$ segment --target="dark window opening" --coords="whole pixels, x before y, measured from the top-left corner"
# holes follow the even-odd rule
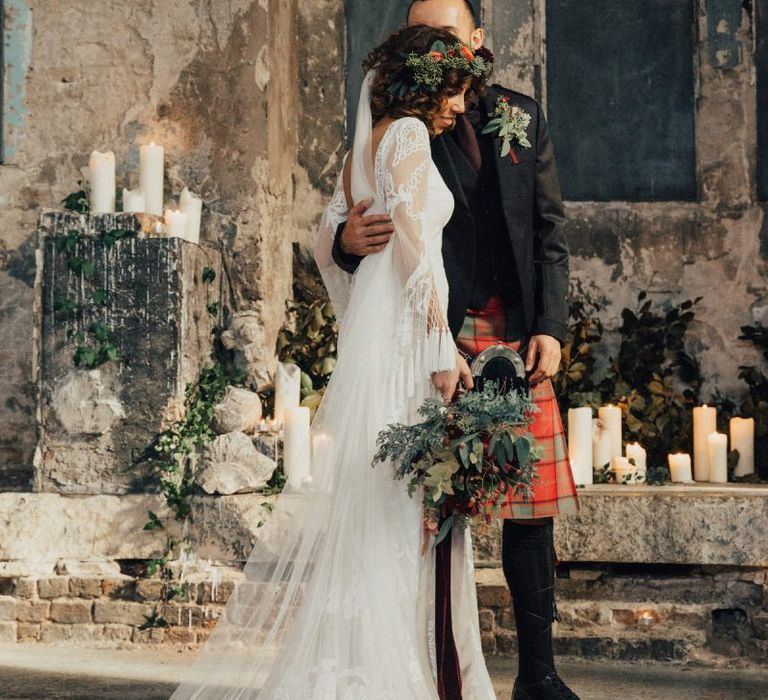
[[[696,200],[694,73],[694,4],[688,0],[602,0],[546,0],[547,75],[547,111],[564,199],[582,201],[635,201]]]

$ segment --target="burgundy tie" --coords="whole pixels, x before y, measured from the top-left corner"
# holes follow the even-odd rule
[[[473,126],[465,114],[461,114],[457,116],[456,125],[456,140],[472,166],[475,170],[479,170],[481,166],[481,157],[480,150],[476,134]]]

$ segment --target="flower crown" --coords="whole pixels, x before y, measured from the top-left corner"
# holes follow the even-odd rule
[[[423,54],[414,53],[400,54],[405,60],[404,66],[394,73],[387,89],[391,100],[397,97],[404,98],[407,93],[423,89],[433,92],[437,91],[442,83],[446,72],[457,70],[462,70],[478,78],[487,78],[492,70],[494,58],[490,50],[482,47],[473,52],[470,46],[459,40],[448,46],[440,39],[432,44],[429,51]]]

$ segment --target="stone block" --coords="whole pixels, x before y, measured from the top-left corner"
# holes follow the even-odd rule
[[[11,596],[0,596],[0,621],[12,621],[16,619],[16,599]]]
[[[752,617],[752,623],[754,635],[759,639],[764,640],[768,640],[768,611],[762,611],[755,613]]]
[[[38,580],[38,597],[45,599],[49,599],[67,596],[69,589],[69,579],[65,576],[57,576],[55,577],[46,578]]]
[[[145,621],[145,615],[149,617],[152,613],[153,606],[148,604],[129,602],[106,600],[98,600],[94,602],[93,618],[95,623],[115,623],[131,625],[142,625]]]
[[[73,576],[70,580],[69,591],[70,595],[83,598],[99,598],[102,594],[102,579],[99,577],[89,577]]]
[[[132,577],[124,576],[118,577],[110,577],[102,579],[101,586],[101,591],[102,595],[114,599],[131,600],[135,598],[136,594],[136,580]]]
[[[751,523],[768,521],[768,501],[765,488],[744,484],[698,484],[694,486],[618,486],[597,484],[579,490],[581,510],[555,519],[555,539],[560,560],[574,562],[617,562],[662,564],[725,565],[744,567],[768,567],[768,552],[760,538],[756,538]],[[626,522],[633,522],[633,528],[626,529]]]
[[[478,586],[477,592],[479,604],[485,607],[494,607],[496,608],[505,607],[511,604],[511,599],[509,591],[506,586]]]
[[[81,643],[86,644],[94,642],[100,642],[104,640],[104,625],[89,623],[77,623],[70,625],[72,629],[71,640],[74,643]]]
[[[71,494],[119,494],[140,491],[154,483],[153,469],[139,454],[174,417],[186,383],[194,381],[210,354],[210,336],[221,316],[208,313],[206,304],[220,304],[227,286],[219,251],[175,238],[144,238],[138,217],[131,215],[83,215],[48,211],[40,216],[38,227],[41,266],[36,285],[35,323],[41,336],[39,359],[40,416],[43,428],[37,479],[43,491]],[[116,350],[117,358],[90,369],[76,367],[73,360],[76,345],[69,334],[83,332],[83,344],[96,350],[101,345],[89,329],[95,321],[108,328],[110,345]],[[56,239],[74,229],[80,233],[75,253],[57,249]],[[92,275],[72,274],[67,261],[74,255],[93,264]],[[108,247],[100,239],[102,234],[118,227],[128,234]],[[81,303],[75,312],[62,310],[56,300],[74,299]],[[107,305],[87,303],[100,288],[109,294]],[[202,273],[205,266],[217,272],[214,284],[203,282]]]
[[[163,643],[165,636],[165,628],[154,627],[154,628],[143,629],[134,628],[131,641],[135,643],[152,644],[158,644]]]
[[[30,623],[38,623],[48,618],[51,604],[50,601],[36,600],[17,600],[15,610],[16,618],[19,622]]]
[[[235,582],[230,580],[226,580],[217,583],[215,586],[209,581],[200,582],[197,587],[196,600],[197,604],[222,603],[226,603],[231,595],[235,587]]]
[[[612,620],[614,625],[626,627],[633,626],[636,624],[636,617],[634,609],[612,609]]]
[[[173,626],[165,629],[164,641],[171,644],[195,644],[197,640],[196,630],[192,628]]]
[[[484,654],[495,654],[497,649],[496,640],[496,634],[489,632],[482,632],[481,635],[481,644],[482,650]]]
[[[238,387],[228,386],[225,397],[214,408],[214,417],[213,428],[219,435],[237,431],[252,433],[256,430],[262,416],[262,406],[260,397],[257,393]]]
[[[57,601],[55,600],[51,602],[50,619],[55,622],[68,624],[77,623],[87,623],[91,622],[91,614],[92,602],[83,600],[67,600]]]
[[[41,625],[41,635],[40,639],[43,643],[69,641],[72,637],[72,625],[68,624],[62,624],[48,621],[44,621]]]
[[[137,596],[143,600],[149,600],[154,601],[159,600],[162,598],[166,585],[162,580],[156,579],[138,579],[135,584],[135,589]]]
[[[496,632],[496,645],[497,653],[504,654],[512,654],[517,652],[518,647],[516,634],[510,630],[502,629],[498,629]]]
[[[29,577],[19,577],[16,581],[14,595],[20,598],[32,598],[36,596],[37,592],[37,583],[36,579]]]
[[[15,643],[17,640],[17,623],[9,621],[0,621],[0,643]]]
[[[105,641],[116,642],[129,642],[132,638],[134,627],[127,625],[111,623],[104,625],[102,634]]]
[[[484,632],[490,632],[494,631],[495,625],[495,616],[493,611],[488,609],[479,610],[479,622],[480,630]]]
[[[195,480],[206,493],[225,495],[254,492],[262,489],[267,483],[277,467],[277,463],[257,450],[251,438],[243,432],[232,432],[217,437],[203,452]]]
[[[20,642],[26,642],[39,641],[41,633],[41,623],[19,622],[17,626],[17,640]]]

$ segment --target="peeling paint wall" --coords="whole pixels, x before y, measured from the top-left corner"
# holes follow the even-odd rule
[[[756,95],[753,56],[753,4],[724,0],[716,3],[697,2],[696,53],[692,58],[696,77],[696,134],[698,202],[685,202],[589,202],[567,203],[567,234],[572,256],[572,278],[598,287],[610,300],[603,319],[608,329],[620,325],[620,312],[625,306],[634,307],[638,291],[650,286],[650,297],[662,303],[703,296],[691,329],[691,350],[700,359],[705,378],[704,397],[716,388],[733,398],[740,398],[746,387],[737,377],[739,365],[763,362],[753,347],[738,339],[740,326],[757,321],[768,324],[768,224],[765,205],[756,199]],[[484,0],[484,22],[499,63],[495,79],[509,87],[536,97],[546,107],[546,37],[542,31],[546,0],[525,0],[518,3]],[[609,334],[603,352],[615,350],[616,336]],[[717,22],[707,16],[706,5],[719,13]]]
[[[174,204],[184,184],[202,195],[205,203],[202,240],[221,249],[231,282],[235,311],[256,311],[270,349],[284,320],[285,300],[292,292],[292,210],[298,117],[296,7],[294,0],[168,0],[104,1],[6,0],[5,74],[6,78],[5,158],[0,173],[0,471],[18,473],[19,489],[32,460],[36,441],[35,402],[29,346],[32,341],[35,226],[40,209],[58,207],[61,199],[75,189],[91,149],[112,150],[116,153],[118,187],[138,185],[138,144],[153,140],[166,146],[166,203]]]

